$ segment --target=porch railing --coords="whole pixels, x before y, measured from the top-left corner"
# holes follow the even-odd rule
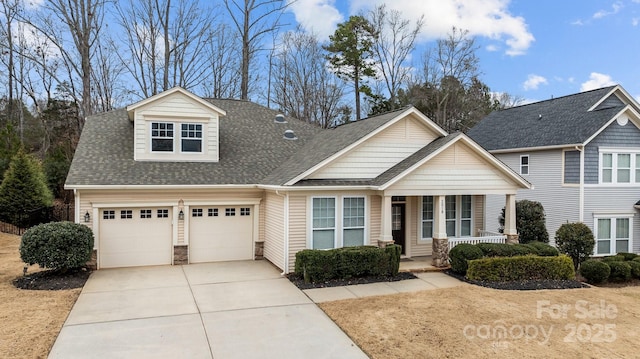
[[[506,243],[506,236],[498,233],[497,235],[483,235],[479,237],[469,237],[453,238],[449,238],[448,245],[450,250],[457,245],[463,243],[471,244],[484,243]]]

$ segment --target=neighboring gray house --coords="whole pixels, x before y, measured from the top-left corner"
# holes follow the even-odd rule
[[[520,189],[516,200],[527,199],[541,202],[545,208],[547,229],[552,243],[559,226],[566,222],[583,222],[592,229],[597,241],[594,255],[608,255],[620,252],[631,252],[640,253],[640,219],[637,204],[640,197],[640,105],[620,86],[612,86],[494,112],[469,131],[468,135],[487,150],[534,185],[532,189]],[[498,217],[504,201],[501,197],[486,196],[485,229],[498,229]]]

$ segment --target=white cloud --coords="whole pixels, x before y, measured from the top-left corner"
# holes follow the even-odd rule
[[[613,85],[617,83],[608,75],[595,72],[592,72],[590,75],[589,80],[581,84],[580,92],[582,92]]]
[[[610,15],[613,15],[619,12],[624,6],[620,1],[615,1],[617,2],[613,3],[610,11],[604,10],[600,10],[596,12],[593,16],[594,19],[600,19]]]
[[[499,50],[499,46],[495,45],[496,44],[486,45],[485,49],[490,52],[495,52]]]
[[[548,80],[544,77],[539,75],[531,74],[530,74],[527,79],[524,83],[523,86],[524,90],[537,90],[540,85],[544,84],[544,85],[548,84]]]
[[[632,18],[632,26],[634,26],[634,27],[638,25],[640,22],[640,18]]]
[[[343,17],[335,6],[335,0],[299,0],[290,2],[289,9],[294,13],[297,23],[301,25],[305,31],[313,33],[318,36],[319,40],[324,40],[334,33],[337,24],[343,21]]]
[[[350,14],[356,14],[372,9],[376,6],[385,3],[388,9],[392,9],[401,12],[404,18],[415,21],[424,15],[425,25],[418,40],[422,42],[441,38],[449,34],[453,26],[464,30],[468,30],[470,35],[484,37],[506,43],[505,53],[509,56],[523,55],[535,40],[533,35],[529,31],[524,17],[511,15],[508,10],[509,0],[480,0],[472,1],[450,0],[405,0],[401,1],[375,0],[350,0]],[[345,17],[339,11],[335,5],[335,0],[298,0],[290,3],[290,9],[294,14],[297,22],[302,25],[305,30],[314,32],[322,39],[326,38],[333,33],[337,24],[343,21]]]

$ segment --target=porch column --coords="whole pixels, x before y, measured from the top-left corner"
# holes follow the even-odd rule
[[[432,247],[432,264],[437,267],[448,266],[448,237],[446,231],[445,196],[434,196],[434,213]]]
[[[381,221],[380,238],[377,244],[381,247],[384,247],[388,244],[393,244],[392,225],[392,196],[382,196],[381,207]]]
[[[519,240],[516,225],[516,215],[515,194],[506,194],[505,217],[505,221],[503,233],[507,236],[506,243],[519,243]]]

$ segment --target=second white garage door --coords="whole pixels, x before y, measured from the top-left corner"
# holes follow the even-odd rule
[[[189,222],[189,262],[194,263],[253,259],[253,215],[251,207],[231,206],[219,206],[217,207],[191,207]]]

